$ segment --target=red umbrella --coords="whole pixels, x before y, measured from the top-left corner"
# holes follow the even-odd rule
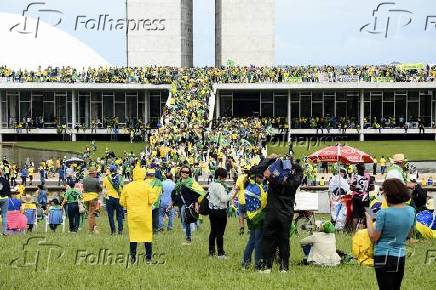
[[[343,145],[337,145],[333,146],[330,146],[317,151],[312,154],[307,158],[313,162],[339,162],[343,164],[368,163],[373,163],[374,161],[372,157],[368,154],[355,148],[349,146]]]

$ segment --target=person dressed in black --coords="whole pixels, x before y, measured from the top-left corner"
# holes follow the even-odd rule
[[[265,216],[263,228],[264,233],[263,240],[263,272],[267,273],[271,272],[273,255],[277,247],[279,248],[280,270],[286,272],[289,267],[290,245],[289,239],[294,207],[295,198],[295,194],[302,181],[303,175],[303,169],[297,164],[290,160],[283,160],[272,157],[264,160],[258,165],[258,170],[264,170],[264,175],[268,182],[268,192],[267,205],[265,209]],[[274,173],[282,172],[278,175]]]
[[[9,199],[11,195],[11,192],[9,182],[4,176],[3,178],[3,173],[0,168],[0,206],[2,221],[2,235],[6,235],[7,233],[7,215]]]
[[[209,185],[209,215],[211,228],[209,236],[209,256],[213,257],[215,254],[215,242],[217,247],[217,257],[220,259],[226,259],[226,257],[223,244],[224,244],[223,239],[227,223],[227,210],[229,201],[235,198],[237,191],[234,189],[232,196],[225,183],[227,175],[227,170],[223,168],[218,168],[215,172],[215,180]]]

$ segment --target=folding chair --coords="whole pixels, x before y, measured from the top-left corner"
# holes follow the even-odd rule
[[[50,208],[48,214],[46,217],[45,233],[46,232],[48,232],[48,228],[50,223],[60,225],[62,224],[62,232],[65,232],[65,221],[66,217],[64,212],[62,208]]]
[[[37,209],[35,208],[33,209],[25,209],[24,212],[25,217],[26,215],[27,220],[27,224],[33,224],[33,229],[36,230],[37,230],[37,224],[38,226],[37,219]]]

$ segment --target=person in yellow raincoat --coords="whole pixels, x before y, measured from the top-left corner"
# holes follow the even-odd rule
[[[152,255],[152,237],[153,233],[152,228],[152,205],[156,198],[152,189],[145,180],[146,172],[144,168],[136,167],[133,170],[133,181],[124,187],[120,199],[120,203],[127,211],[127,217],[129,232],[130,248],[131,262],[134,263],[137,261],[136,251],[137,252],[137,243],[145,243],[146,259],[146,263],[151,263]]]

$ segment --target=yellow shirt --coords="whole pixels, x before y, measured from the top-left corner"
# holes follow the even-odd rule
[[[243,174],[239,176],[236,182],[236,186],[238,190],[238,201],[240,205],[245,205],[245,184],[244,184],[247,177],[247,175],[245,174]]]
[[[119,198],[119,194],[117,190],[113,187],[110,180],[109,181],[110,176],[106,176],[103,180],[103,188],[105,191],[105,196],[108,197]]]
[[[32,167],[28,168],[28,174],[29,176],[33,176],[34,170],[34,169],[35,168]]]
[[[386,166],[386,160],[383,158],[382,158],[379,160],[380,166]]]
[[[324,179],[320,179],[319,184],[321,186],[325,186],[325,180]]]
[[[23,203],[21,208],[23,212],[24,211],[28,209],[35,209],[37,208],[35,203]]]
[[[21,184],[17,186],[17,189],[19,193],[17,196],[19,196],[20,199],[23,195],[25,190],[25,186]]]

